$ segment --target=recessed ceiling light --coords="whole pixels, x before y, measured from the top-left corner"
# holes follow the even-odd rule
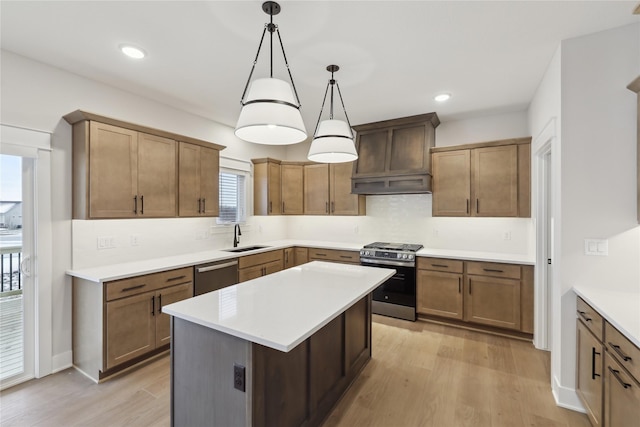
[[[442,93],[435,96],[434,99],[439,102],[443,102],[446,101],[451,98],[451,94],[446,93]]]
[[[141,59],[145,57],[146,53],[141,49],[137,47],[131,45],[127,45],[123,44],[124,45],[120,45],[120,49],[123,53],[129,57],[136,59]]]

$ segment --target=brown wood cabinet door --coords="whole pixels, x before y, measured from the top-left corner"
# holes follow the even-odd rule
[[[155,349],[155,318],[152,314],[157,303],[155,299],[155,291],[124,298],[106,303],[105,315],[106,319],[106,369],[112,368],[122,363],[142,355]]]
[[[165,288],[156,292],[156,302],[155,319],[156,325],[155,329],[156,333],[155,343],[157,347],[170,343],[171,336],[170,325],[170,315],[162,313],[161,310],[163,306],[189,298],[193,297],[193,282],[182,284]]]
[[[425,314],[457,319],[463,319],[463,311],[462,274],[445,273],[434,271],[422,270],[418,270],[417,285],[417,312],[421,314]]]
[[[471,157],[470,150],[459,150],[457,151],[437,152],[432,155],[433,167],[433,179],[432,216],[470,216],[471,192]]]
[[[304,213],[310,215],[329,215],[329,168],[327,164],[313,164],[304,166]]]
[[[585,408],[591,424],[595,427],[602,425],[603,382],[602,372],[603,366],[603,346],[593,335],[581,321],[577,321],[577,333],[576,337],[577,351],[576,382],[576,390]]]
[[[175,140],[138,132],[138,181],[139,217],[175,217],[177,200],[177,145]]]
[[[345,162],[347,163],[330,164],[330,210],[332,215],[359,215],[364,214],[365,204],[363,195],[351,194],[351,179],[353,168],[353,162]]]
[[[281,180],[281,165],[273,162],[268,162],[268,169],[268,215],[278,215],[282,213],[281,205],[282,207]]]
[[[356,175],[365,177],[369,175],[377,174],[385,172],[387,161],[387,148],[390,131],[386,129],[382,130],[358,133],[357,139],[358,145],[358,155]]]
[[[472,179],[471,194],[472,216],[503,217],[518,217],[518,150],[516,145],[479,148],[471,150]]]
[[[219,215],[219,151],[217,150],[205,147],[200,147],[200,196],[202,200],[201,216],[215,217]]]
[[[282,214],[303,214],[303,165],[297,165],[281,164],[281,171],[282,205]]]
[[[200,146],[188,143],[180,142],[179,145],[179,216],[184,216],[188,217],[200,215],[201,206],[200,195]]]
[[[521,325],[520,280],[497,278],[471,275],[466,277],[464,302],[465,320],[471,322],[503,328],[519,330]]]
[[[300,265],[309,262],[308,248],[300,247],[295,247],[295,266]]]
[[[604,420],[603,425],[607,427],[624,427],[637,426],[640,419],[640,386],[618,363],[607,351],[605,358],[604,383],[605,396],[604,403]]]
[[[295,249],[293,248],[285,248],[283,252],[284,254],[284,258],[283,262],[284,266],[284,269],[287,269],[296,265],[295,254]]]
[[[137,132],[109,125],[91,121],[90,126],[89,159],[89,218],[128,218],[135,217],[137,213],[134,197],[137,197],[138,141]]]
[[[429,148],[425,142],[427,135],[427,126],[423,123],[416,125],[399,127],[392,130],[389,152],[390,153],[388,171],[392,174],[402,174],[415,172],[430,169],[430,157]]]
[[[264,274],[262,275],[266,275],[274,273],[283,270],[283,260],[281,259],[279,260],[270,262],[264,265]]]
[[[239,269],[238,273],[239,275],[239,282],[242,282],[261,277],[264,275],[264,264],[255,266]]]

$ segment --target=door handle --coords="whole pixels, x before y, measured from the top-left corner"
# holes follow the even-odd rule
[[[134,208],[133,213],[136,214],[137,214],[137,195],[135,195],[134,198]]]
[[[476,213],[479,213],[479,200],[477,197],[476,202]]]
[[[29,256],[24,256],[22,260],[19,265],[20,272],[27,277],[31,277],[31,257]]]
[[[154,316],[155,316],[155,296],[152,296],[151,299],[152,304],[152,308],[151,315]]]
[[[460,292],[461,294],[461,279],[459,276],[458,281],[459,294]]]
[[[140,198],[141,200],[141,208],[140,213],[143,214],[144,214],[144,198],[143,194]]]
[[[204,197],[202,200],[202,212],[200,212],[204,214],[206,211],[206,200]]]
[[[335,213],[335,202],[331,202],[331,213]]]
[[[596,352],[596,349],[592,347],[592,379],[594,380],[597,378],[595,377],[600,377],[600,374],[596,374],[596,363],[595,358],[596,360],[596,355],[600,355],[602,353]]]
[[[201,200],[203,199],[199,198],[198,199],[198,213],[201,213]]]

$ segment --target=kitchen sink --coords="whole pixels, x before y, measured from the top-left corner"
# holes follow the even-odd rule
[[[268,248],[270,246],[247,246],[249,247],[236,248],[223,250],[223,251],[228,252],[236,253],[250,251],[260,249]]]

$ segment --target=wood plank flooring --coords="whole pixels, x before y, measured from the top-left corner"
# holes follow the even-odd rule
[[[543,427],[591,427],[585,415],[557,407],[550,392],[549,354],[534,349],[531,343],[422,322],[408,322],[374,315],[372,338],[373,358],[335,408],[323,427],[411,427],[415,426],[460,427],[536,426]],[[18,426],[169,426],[169,357],[165,356],[97,386],[77,371],[71,369],[0,392],[0,423],[1,427]]]
[[[4,379],[23,372],[23,344],[24,339],[23,326],[23,298],[21,294],[19,295],[5,296],[0,297],[0,379]]]

